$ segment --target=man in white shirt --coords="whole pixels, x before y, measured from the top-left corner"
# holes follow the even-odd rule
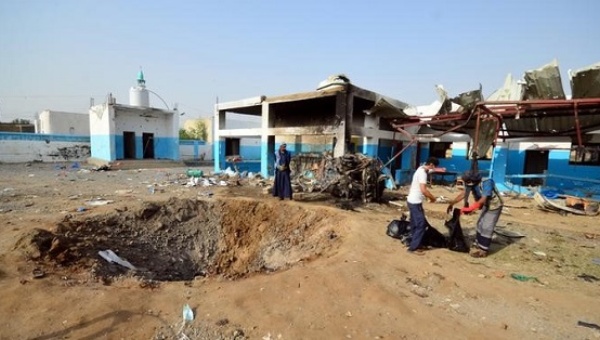
[[[436,197],[429,192],[426,185],[429,172],[434,170],[439,164],[438,158],[430,157],[424,165],[420,166],[414,173],[411,185],[407,199],[407,203],[410,214],[411,240],[408,251],[415,254],[423,254],[422,250],[419,249],[428,224],[424,212],[422,204],[425,197],[426,197],[432,202],[436,202]]]

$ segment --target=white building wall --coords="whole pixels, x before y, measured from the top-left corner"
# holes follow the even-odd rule
[[[204,160],[213,160],[213,155],[212,157],[213,151],[213,144],[207,144],[195,146],[191,144],[180,144],[179,148],[181,160],[197,159]],[[197,153],[195,152],[197,147]]]
[[[90,128],[89,115],[84,113],[76,113],[59,111],[45,110],[39,113],[39,115],[36,126],[36,133],[45,134],[83,135],[87,136],[90,135]]]
[[[86,139],[69,141],[68,139],[60,138],[57,140],[51,136],[46,136],[33,134],[0,133],[0,162],[7,163],[16,163],[38,161],[44,162],[63,161],[86,161],[90,154],[90,143]]]
[[[142,133],[154,133],[156,137],[171,137],[174,135],[171,127],[172,122],[171,118],[161,114],[152,114],[151,117],[141,117],[139,111],[133,110],[130,112],[124,111],[121,107],[115,114],[115,129],[113,133],[116,135],[121,135],[126,131],[130,131],[135,132],[136,136],[141,136]]]
[[[90,108],[88,121],[89,123],[90,135],[110,135],[114,128],[114,110],[111,105],[102,104]]]

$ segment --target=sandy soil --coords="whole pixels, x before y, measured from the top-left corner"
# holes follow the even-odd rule
[[[399,241],[385,235],[387,223],[401,214],[396,204],[370,204],[350,210],[340,209],[334,200],[299,194],[296,201],[280,201],[265,194],[264,188],[242,180],[236,187],[185,187],[184,169],[159,169],[89,172],[47,164],[0,165],[0,339],[282,339],[525,339],[600,339],[600,331],[578,325],[578,321],[600,324],[600,266],[592,261],[600,258],[600,225],[597,217],[567,216],[537,210],[530,199],[506,198],[507,208],[499,223],[502,228],[527,235],[519,240],[496,236],[492,255],[480,260],[444,249],[428,250],[424,256],[410,255]],[[429,221],[443,233],[446,204],[425,204]],[[101,259],[97,251],[110,249],[136,267],[136,271]],[[466,234],[473,235],[476,216],[463,216],[461,221]],[[182,308],[186,303],[195,311],[195,320],[183,325]],[[433,194],[451,197],[456,194],[452,187],[434,186]],[[538,280],[518,281],[510,274],[521,274]],[[398,196],[402,190],[387,195]]]

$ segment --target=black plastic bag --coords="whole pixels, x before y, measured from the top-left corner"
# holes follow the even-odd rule
[[[427,224],[426,230],[422,240],[422,246],[437,248],[447,248],[447,238],[431,225]]]
[[[446,221],[445,225],[449,230],[448,245],[448,249],[458,252],[469,252],[469,248],[463,234],[462,228],[460,224],[460,209],[454,208],[451,220]]]
[[[395,220],[391,221],[387,227],[387,235],[393,238],[399,239],[403,239],[404,238],[408,235],[410,234],[410,229],[409,222],[404,219],[402,220]]]

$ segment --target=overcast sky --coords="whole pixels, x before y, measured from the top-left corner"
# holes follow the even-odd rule
[[[436,99],[434,84],[443,84],[451,95],[477,88],[482,83],[486,96],[501,86],[507,73],[520,77],[525,70],[540,67],[555,58],[559,61],[565,85],[568,68],[577,69],[600,61],[600,1],[588,0],[558,1],[505,0],[333,1],[273,1],[263,0],[249,1],[53,1],[1,0],[0,5],[0,121],[9,121],[15,118],[33,119],[36,112],[45,109],[86,112],[92,97],[100,104],[111,91],[119,103],[128,103],[128,88],[134,84],[138,68],[143,66],[148,88],[156,92],[171,105],[176,102],[187,117],[210,116],[217,97],[223,102],[261,95],[276,95],[314,90],[320,81],[332,74],[344,73],[357,85],[417,105],[427,104]],[[163,106],[158,99],[151,96],[153,106]]]

